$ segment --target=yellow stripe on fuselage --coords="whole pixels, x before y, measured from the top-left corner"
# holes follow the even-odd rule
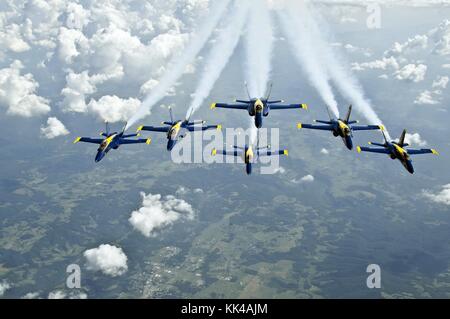
[[[339,127],[344,135],[349,135],[350,133],[350,129],[348,125],[343,122],[343,121],[340,120],[338,121]]]
[[[253,151],[251,147],[249,147],[246,152],[245,157],[245,162],[248,163],[250,162],[254,155]]]
[[[264,106],[263,102],[259,99],[257,99],[254,104],[255,113],[256,112],[258,112],[259,113],[263,111]]]

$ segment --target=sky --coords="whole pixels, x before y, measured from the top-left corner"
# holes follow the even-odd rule
[[[407,141],[415,148],[433,147],[442,153],[441,159],[433,165],[425,164],[435,158],[418,159],[419,172],[414,184],[423,204],[446,212],[450,203],[450,177],[446,172],[448,141],[448,113],[450,66],[450,21],[447,16],[449,1],[318,1],[313,8],[322,19],[317,20],[318,37],[296,39],[296,34],[287,34],[279,18],[285,16],[290,1],[274,0],[263,2],[270,15],[273,30],[265,31],[271,37],[265,50],[252,51],[245,37],[247,8],[241,8],[233,1],[220,5],[211,0],[127,1],[113,0],[86,1],[52,0],[4,0],[0,5],[0,119],[3,144],[13,142],[4,148],[8,161],[33,161],[41,153],[69,155],[68,146],[77,135],[96,136],[107,120],[117,130],[133,118],[131,132],[142,122],[158,123],[168,118],[167,105],[173,105],[176,117],[182,118],[192,103],[200,111],[195,115],[213,122],[231,120],[246,128],[249,122],[241,116],[209,112],[208,106],[216,97],[229,100],[246,97],[244,83],[254,72],[245,61],[255,52],[266,58],[260,87],[265,87],[270,78],[274,83],[274,98],[306,99],[312,108],[301,120],[326,119],[327,115],[323,106],[329,101],[344,115],[349,103],[356,103],[354,117],[364,122],[380,120],[387,127],[392,138],[397,138],[404,127],[408,129]],[[184,188],[180,185],[176,191],[156,192],[148,188],[136,192],[126,223],[132,231],[149,241],[176,224],[196,222],[196,197],[206,191],[199,187]],[[108,241],[101,241],[84,249],[80,255],[88,271],[117,279],[131,270],[133,261],[119,244]],[[283,164],[275,174],[276,178],[287,178],[295,186],[315,185],[321,177],[317,167],[297,173]],[[339,147],[324,137],[314,137],[313,151],[328,158]],[[361,155],[373,168],[363,182],[369,183],[376,170],[383,170],[388,159]],[[399,166],[390,166],[383,174],[402,179],[402,187],[409,184]],[[85,292],[75,295],[57,290],[44,293],[49,298],[88,297]],[[0,277],[0,297],[13,289],[15,282]],[[284,128],[287,121],[283,114],[271,114],[272,126]],[[3,170],[3,180],[16,179],[22,169]],[[79,151],[84,160],[92,161],[93,149]],[[134,152],[125,149],[123,161],[132,162]],[[296,56],[294,51],[307,44],[305,51],[310,56]],[[380,19],[376,29],[371,26],[373,16]],[[316,69],[305,67],[307,61],[315,63]],[[152,143],[158,145],[165,142],[157,137]],[[219,13],[210,21],[211,9]],[[294,159],[302,159],[302,154],[294,152]],[[426,15],[421,15],[422,6],[427,7]],[[381,142],[381,136],[371,135],[376,141]],[[26,142],[26,151],[17,147]],[[305,143],[303,135],[298,141]]]

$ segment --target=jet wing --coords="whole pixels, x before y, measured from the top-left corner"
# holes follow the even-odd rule
[[[438,155],[438,152],[436,150],[432,149],[407,149],[407,153],[410,155],[430,154]]]
[[[169,126],[165,127],[161,127],[147,126],[140,126],[137,131],[146,131],[161,132],[165,132],[167,133],[170,129],[170,127]]]
[[[222,126],[220,125],[210,125],[206,126],[189,126],[188,125],[187,130],[191,132],[196,131],[203,131],[210,130],[214,129],[221,130]]]
[[[232,104],[224,103],[213,103],[210,108],[212,109],[217,108],[223,108],[234,109],[247,110],[248,108],[248,104],[236,103],[230,103]]]
[[[151,143],[151,139],[149,138],[147,139],[133,139],[135,140],[127,139],[121,139],[119,140],[119,144],[137,144],[144,143],[149,144]]]
[[[288,105],[280,104],[270,104],[270,109],[273,110],[293,109],[308,109],[308,108],[307,104],[286,104]]]
[[[318,125],[306,124],[298,123],[297,126],[298,129],[302,129],[303,128],[307,129],[322,130],[329,131],[333,131],[333,126],[331,125]]]
[[[389,150],[385,148],[376,148],[362,147],[358,146],[357,149],[358,153],[364,152],[368,152],[384,154],[390,154]]]
[[[380,125],[372,125],[356,126],[352,125],[351,127],[353,131],[373,130],[384,130],[384,127]]]
[[[102,143],[104,139],[96,139],[85,137],[77,137],[74,141],[73,143],[83,142],[96,144],[100,144]]]
[[[219,150],[213,149],[212,151],[212,155],[214,156],[218,154],[224,155],[227,156],[236,156],[234,157],[242,156],[243,154],[243,150],[239,149],[231,150]]]
[[[269,156],[288,155],[288,150],[282,150],[274,151],[269,150],[265,151],[260,151],[258,152],[258,156],[262,157]]]

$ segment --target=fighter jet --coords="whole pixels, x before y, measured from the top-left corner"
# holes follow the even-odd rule
[[[269,100],[272,86],[269,87],[268,93],[266,97],[255,98],[251,98],[247,87],[247,92],[249,100],[235,100],[236,103],[211,103],[211,109],[218,108],[236,109],[241,110],[246,110],[251,117],[255,117],[255,125],[257,128],[261,128],[263,123],[263,117],[268,117],[270,110],[297,109],[306,109],[308,108],[307,104],[280,104],[285,101],[279,100]]]
[[[410,145],[406,143],[405,144],[406,130],[404,130],[398,142],[392,141],[388,141],[383,131],[383,134],[385,142],[384,144],[369,142],[369,145],[374,145],[382,148],[357,147],[358,153],[363,152],[368,152],[386,154],[393,160],[398,159],[410,174],[414,174],[414,169],[410,155],[426,154],[430,154],[438,155],[437,151],[433,149],[406,149],[405,147]]]
[[[330,119],[329,121],[315,120],[315,122],[323,124],[324,125],[317,125],[298,123],[297,126],[298,129],[309,129],[331,131],[335,137],[341,137],[345,145],[349,150],[353,150],[353,143],[352,139],[353,135],[353,131],[370,130],[384,130],[384,125],[367,125],[361,126],[353,125],[359,122],[357,121],[351,121],[350,118],[352,110],[352,105],[350,105],[345,119],[334,119],[330,114],[328,108],[327,109]]]
[[[143,131],[163,132],[167,134],[167,150],[171,151],[178,141],[186,136],[187,132],[192,132],[198,130],[204,131],[206,130],[215,129],[220,130],[222,125],[197,126],[205,123],[205,121],[190,121],[189,118],[191,117],[192,113],[187,119],[183,120],[173,121],[173,115],[172,110],[169,106],[170,122],[165,121],[160,124],[167,125],[163,127],[145,126],[140,126],[136,132]]]
[[[151,138],[143,139],[138,139],[130,140],[127,138],[133,137],[140,136],[140,134],[124,134],[125,132],[126,124],[120,133],[115,132],[111,133],[109,131],[109,126],[106,121],[106,131],[99,134],[105,138],[101,138],[77,137],[74,141],[74,143],[83,142],[97,144],[99,144],[99,148],[97,149],[97,153],[95,157],[95,162],[98,162],[103,159],[106,154],[112,149],[119,149],[120,145],[127,144],[137,144],[142,143],[151,144]]]
[[[239,147],[234,145],[232,150],[221,150],[213,149],[211,155],[215,157],[218,153],[227,156],[242,157],[246,165],[246,172],[249,176],[252,172],[252,164],[256,162],[258,157],[271,156],[275,156],[284,155],[288,156],[288,150],[281,150],[271,151],[270,146],[264,147],[258,147],[255,149],[256,153],[256,158],[253,149],[251,145],[247,145],[244,147]]]

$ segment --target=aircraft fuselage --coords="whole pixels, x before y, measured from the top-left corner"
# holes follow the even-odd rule
[[[392,143],[389,143],[388,146],[387,146],[390,152],[389,157],[394,160],[398,159],[405,168],[410,174],[414,174],[414,169],[411,158],[405,149],[396,144]]]
[[[105,138],[101,144],[100,144],[98,150],[97,148],[97,153],[95,157],[95,162],[98,162],[102,160],[111,149],[116,149],[120,146],[119,142],[120,136],[120,134],[114,133],[109,136]]]

